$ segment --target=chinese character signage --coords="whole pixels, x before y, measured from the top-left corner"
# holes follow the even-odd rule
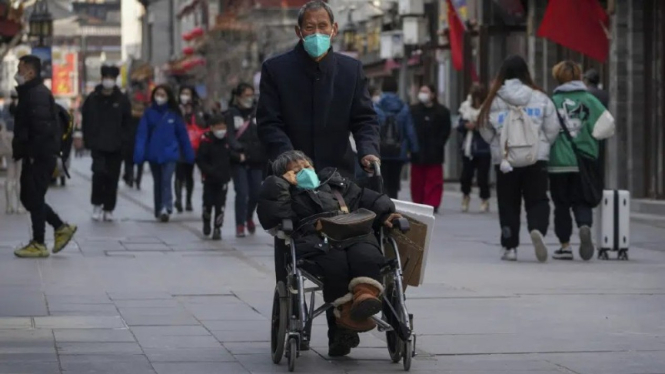
[[[53,76],[52,91],[54,96],[71,96],[76,94],[77,82],[76,84],[77,70],[77,56],[75,52],[65,51],[58,51],[54,53],[53,70]]]

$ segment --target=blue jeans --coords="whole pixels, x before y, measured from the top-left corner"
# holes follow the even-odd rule
[[[263,178],[263,172],[262,168],[255,168],[244,165],[235,165],[233,172],[233,177],[235,192],[236,192],[235,203],[236,225],[245,225],[247,221],[251,221],[258,202],[258,198],[259,192]]]
[[[161,164],[150,162],[150,167],[153,178],[154,194],[154,203],[155,215],[157,218],[163,209],[167,210],[169,214],[173,211],[172,181],[176,166],[176,162],[169,162]]]

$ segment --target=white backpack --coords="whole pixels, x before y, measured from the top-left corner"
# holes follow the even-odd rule
[[[503,161],[509,163],[511,167],[523,167],[535,164],[538,160],[539,148],[540,141],[538,129],[534,126],[532,120],[523,109],[523,107],[509,106],[509,112],[501,132],[500,142],[502,151]]]

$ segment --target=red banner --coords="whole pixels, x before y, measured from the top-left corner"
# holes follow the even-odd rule
[[[53,61],[53,72],[52,91],[54,96],[70,96],[76,94],[76,86],[74,81],[76,70],[76,61],[77,55],[73,52],[63,52],[63,58],[58,61]]]

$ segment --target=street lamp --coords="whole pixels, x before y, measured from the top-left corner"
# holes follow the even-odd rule
[[[51,37],[53,34],[53,17],[49,11],[47,1],[45,0],[38,0],[35,4],[33,11],[29,18],[29,36],[39,38],[39,45],[42,46],[45,38]]]
[[[357,30],[357,25],[353,22],[352,17],[353,9],[350,9],[348,15],[348,19],[343,31],[343,38],[344,46],[346,51],[355,51],[355,45]]]

